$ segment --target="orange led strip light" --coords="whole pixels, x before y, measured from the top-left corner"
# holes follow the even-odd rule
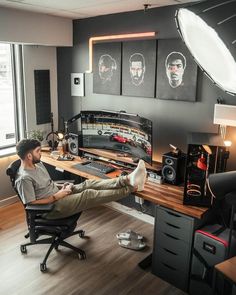
[[[91,37],[89,40],[89,69],[87,72],[87,73],[91,73],[92,72],[93,56],[93,44],[96,42],[110,40],[116,40],[131,39],[146,38],[151,37],[155,37],[156,33],[157,32],[144,32],[142,33],[135,33],[125,34],[111,35],[103,36]]]

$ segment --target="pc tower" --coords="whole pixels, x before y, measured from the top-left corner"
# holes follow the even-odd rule
[[[208,188],[207,181],[209,174],[214,173],[224,172],[226,167],[227,157],[228,159],[229,154],[226,149],[220,136],[215,134],[203,133],[193,133],[188,137],[190,138],[188,146],[186,169],[185,173],[184,194],[184,204],[187,205],[210,207],[212,204],[212,195]]]

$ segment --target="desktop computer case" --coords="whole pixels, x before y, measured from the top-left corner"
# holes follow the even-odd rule
[[[210,192],[207,185],[207,179],[210,173],[216,173],[223,172],[225,171],[227,159],[229,155],[221,139],[218,135],[205,133],[204,132],[191,137],[192,141],[188,145],[184,186],[184,196],[183,203],[186,205],[209,207],[212,205],[213,200]]]
[[[195,231],[193,250],[191,271],[190,282],[189,294],[194,295],[204,294],[205,295],[212,295],[212,289],[213,277],[214,265],[215,265],[227,259],[229,234],[230,231],[229,228],[224,228],[217,224],[212,225],[208,225],[200,229]],[[234,230],[232,236],[230,256],[234,256],[236,253],[236,245],[235,232]],[[219,285],[223,282],[219,281],[215,283]]]

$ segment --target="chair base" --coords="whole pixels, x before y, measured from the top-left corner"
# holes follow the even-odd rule
[[[72,233],[72,234],[67,237],[62,238],[55,236],[48,238],[34,241],[36,242],[31,242],[24,244],[21,245],[20,248],[22,254],[27,254],[27,246],[35,245],[40,244],[50,244],[50,246],[44,258],[42,263],[40,263],[40,270],[41,272],[45,272],[47,271],[47,267],[46,263],[49,256],[53,249],[58,250],[58,247],[61,246],[68,248],[76,252],[80,260],[86,259],[86,255],[85,251],[70,244],[64,240],[64,239],[78,234],[82,239],[86,233],[82,230],[79,230]]]

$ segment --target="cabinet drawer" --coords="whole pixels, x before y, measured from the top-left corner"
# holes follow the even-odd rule
[[[179,270],[184,272],[188,272],[189,270],[189,249],[176,249],[172,244],[172,247],[169,247],[169,245],[162,245],[158,244],[155,248],[155,255],[153,255],[153,265],[155,265],[158,261],[159,257],[161,258],[163,262]]]
[[[169,234],[177,238],[185,241],[189,243],[192,239],[193,225],[193,219],[185,216],[176,212],[166,209],[158,208],[156,214],[156,231],[160,230]]]
[[[170,234],[161,231],[157,231],[155,235],[155,243],[154,248],[155,254],[153,255],[158,255],[159,257],[158,253],[156,253],[159,246],[166,248],[171,251],[178,254],[178,255],[182,256],[183,259],[188,260],[189,260],[189,255],[191,247],[191,245],[187,243],[180,239],[170,235]]]
[[[162,258],[159,258],[155,265],[153,265],[152,272],[159,277],[172,284],[178,288],[183,289],[181,290],[187,291],[188,287],[188,278],[189,276],[187,272],[184,272],[168,264],[164,261],[162,261]]]

